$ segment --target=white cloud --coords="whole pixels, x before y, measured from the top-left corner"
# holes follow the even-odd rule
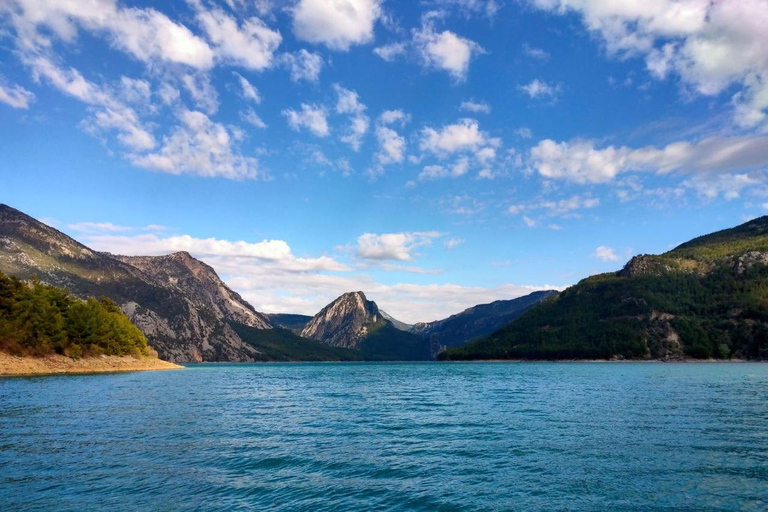
[[[482,113],[487,114],[491,112],[491,108],[490,105],[484,102],[476,102],[471,100],[462,102],[460,106],[460,110],[475,113]]]
[[[254,86],[244,77],[238,73],[234,73],[238,80],[240,86],[241,92],[242,97],[247,100],[259,104],[262,100],[261,96],[255,86]]]
[[[619,261],[619,258],[616,254],[614,248],[607,246],[598,246],[592,256],[604,262],[613,261]]]
[[[379,123],[387,125],[390,124],[399,123],[402,125],[406,124],[410,120],[410,116],[402,110],[397,109],[395,110],[387,110],[383,112],[379,117]]]
[[[364,136],[368,132],[370,121],[368,117],[365,113],[366,107],[360,100],[359,95],[354,91],[345,88],[335,83],[333,87],[337,95],[338,99],[335,109],[337,113],[349,115],[350,121],[350,126],[346,134],[341,137],[341,141],[350,145],[355,151],[359,150]]]
[[[301,0],[293,9],[293,29],[298,39],[314,43],[321,43],[334,50],[346,51],[353,45],[368,43],[373,40],[374,28],[375,23],[381,14],[380,0]]]
[[[519,89],[524,92],[530,97],[534,99],[549,97],[550,98],[554,98],[560,93],[560,86],[558,85],[549,84],[539,79],[535,79],[525,85],[519,86]]]
[[[379,234],[366,233],[357,238],[356,254],[363,259],[372,260],[385,260],[410,261],[414,259],[414,254],[417,248],[430,245],[434,239],[443,236],[440,232],[430,231],[428,232],[411,232]]]
[[[321,106],[306,104],[302,103],[300,111],[289,109],[284,110],[283,114],[286,118],[290,127],[296,131],[300,131],[303,127],[309,130],[315,135],[319,137],[327,137],[330,133],[330,128],[327,121],[327,117],[325,109]]]
[[[444,247],[448,250],[451,250],[465,243],[466,241],[465,239],[453,237],[451,238],[445,239],[443,243]]]
[[[255,127],[260,129],[264,129],[268,127],[268,126],[256,112],[251,109],[249,109],[240,113],[240,118],[244,121]]]
[[[555,288],[551,286],[528,286],[505,284],[490,288],[463,286],[449,283],[425,285],[402,283],[387,285],[378,282],[365,273],[355,272],[346,265],[328,256],[312,257],[296,257],[287,242],[279,240],[267,240],[260,242],[231,241],[211,238],[198,238],[185,235],[164,237],[149,234],[127,236],[113,235],[87,236],[82,240],[95,249],[119,254],[138,255],[160,255],[182,250],[187,251],[211,265],[230,287],[236,290],[260,312],[289,312],[313,315],[342,293],[354,290],[364,290],[369,298],[400,320],[413,323],[443,318],[475,305],[501,299],[512,299],[538,290]],[[436,271],[383,262],[381,266],[390,265],[389,271],[432,273]]]
[[[525,43],[523,46],[523,51],[525,55],[531,58],[542,61],[546,61],[550,59],[550,54],[544,50],[540,48],[535,47]]]
[[[197,107],[209,114],[213,114],[219,109],[218,94],[215,88],[211,82],[210,77],[207,73],[199,73],[194,75],[189,74],[182,76],[182,83]]]
[[[282,41],[280,33],[269,28],[263,21],[256,17],[248,18],[241,23],[217,8],[209,11],[204,10],[198,11],[197,18],[211,41],[216,47],[218,59],[254,70],[262,70],[268,68],[272,65],[273,56]]]
[[[462,37],[448,30],[437,33],[430,21],[426,21],[420,30],[415,30],[413,36],[414,44],[425,64],[430,67],[446,71],[457,81],[465,81],[471,59],[478,54],[484,53],[482,47],[473,41]]]
[[[521,127],[517,129],[516,129],[514,133],[520,137],[524,139],[528,139],[532,138],[533,135],[531,130],[527,127]]]
[[[422,151],[428,151],[438,155],[443,155],[468,150],[475,150],[482,146],[489,146],[496,147],[500,145],[500,139],[490,137],[484,132],[480,130],[478,121],[471,119],[461,119],[457,123],[444,126],[439,130],[429,127],[422,129],[420,147]]]
[[[155,139],[149,130],[142,124],[134,110],[113,97],[108,90],[86,79],[75,69],[61,69],[50,60],[42,56],[37,56],[33,58],[27,58],[26,63],[31,69],[35,80],[39,82],[45,80],[62,92],[92,107],[92,115],[84,120],[82,125],[87,132],[98,135],[103,131],[116,130],[119,142],[134,150],[145,150],[153,148],[155,144]]]
[[[80,222],[78,223],[70,224],[66,227],[75,231],[83,233],[98,233],[111,232],[109,233],[131,231],[135,228],[129,226],[117,225],[109,222]]]
[[[609,2],[602,0],[532,0],[538,7],[563,14],[572,11],[580,14],[586,27],[605,41],[608,52],[612,54],[644,56],[649,70],[654,77],[661,79],[674,72],[687,84],[703,95],[712,96],[728,90],[729,85],[737,84],[742,90],[733,97],[735,121],[744,126],[768,126],[768,30],[768,4],[763,0],[737,0],[713,2],[709,0],[657,0],[645,2]]]
[[[123,75],[120,80],[120,89],[119,94],[124,101],[131,104],[144,105],[149,105],[151,98],[151,87],[148,81],[140,79],[134,79]]]
[[[304,80],[311,82],[316,82],[319,78],[324,62],[321,55],[302,49],[296,52],[281,54],[280,61],[283,66],[288,69],[292,81],[297,82]]]
[[[395,163],[401,163],[404,159],[406,147],[406,142],[404,137],[400,135],[394,130],[386,126],[381,125],[376,127],[375,135],[379,146],[379,150],[376,154],[376,159],[380,164],[385,165]]]
[[[512,205],[507,208],[507,213],[514,215],[518,215],[523,213],[544,210],[546,215],[550,217],[563,217],[574,216],[577,211],[584,209],[591,209],[600,205],[600,199],[589,196],[574,195],[568,198],[557,200],[541,200],[523,204],[518,204]]]
[[[689,173],[727,173],[755,170],[768,166],[768,136],[756,137],[706,138],[696,143],[684,142],[674,142],[660,149],[652,146],[637,149],[611,146],[599,150],[591,141],[575,141],[558,143],[548,139],[542,141],[531,150],[531,164],[545,178],[562,179],[579,183],[602,183],[610,181],[619,174],[632,171],[646,171],[666,174],[674,172]]]
[[[111,1],[89,2],[49,0],[10,0],[0,4],[0,11],[8,14],[17,34],[17,43],[22,51],[28,52],[52,46],[48,35],[53,35],[67,42],[74,42],[81,28],[95,35],[105,35],[112,46],[129,54],[142,62],[163,61],[185,65],[200,69],[208,69],[213,65],[214,52],[205,41],[195,35],[185,26],[172,21],[165,15],[153,9],[132,7],[124,8]],[[48,30],[40,31],[41,26]]]
[[[407,47],[405,43],[394,43],[386,45],[373,49],[374,53],[387,62],[391,62],[395,60],[399,57],[405,54]]]
[[[259,168],[257,159],[241,155],[235,147],[235,136],[221,124],[211,121],[204,113],[186,110],[181,110],[179,114],[180,124],[172,130],[170,134],[163,139],[162,147],[155,153],[130,155],[131,160],[135,165],[171,174],[189,174],[207,177],[223,177],[236,180],[262,178],[267,176]]]
[[[739,198],[745,189],[757,193],[763,197],[768,193],[768,172],[764,171],[757,171],[750,173],[706,174],[698,175],[684,181],[683,185],[690,188],[703,197],[709,199],[713,199],[721,195],[727,200],[731,200]]]

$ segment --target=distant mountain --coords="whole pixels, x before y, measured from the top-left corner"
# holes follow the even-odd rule
[[[280,313],[276,314],[268,314],[267,316],[272,325],[287,329],[299,335],[306,325],[312,318],[312,316],[296,314],[283,314]]]
[[[768,217],[761,217],[734,228],[697,238],[661,255],[642,255],[632,258],[621,271],[589,277],[558,295],[550,298],[488,337],[441,353],[440,359],[607,359],[614,358],[643,359],[718,358],[768,359]]]
[[[307,323],[302,332],[303,337],[313,339],[334,347],[341,347],[360,351],[366,359],[397,360],[426,360],[431,359],[428,341],[412,333],[398,329],[393,321],[384,316],[374,301],[368,301],[363,292],[358,291],[344,294],[325,307]]]
[[[178,362],[203,361],[243,361],[325,359],[332,360],[353,358],[360,356],[331,350],[325,345],[301,338],[283,329],[274,329],[269,319],[224,284],[212,268],[185,252],[153,257],[126,257],[93,251],[64,234],[6,205],[0,205],[0,271],[24,279],[36,276],[44,283],[69,288],[77,297],[106,296],[115,301],[141,331],[163,359]]]
[[[446,348],[459,347],[474,339],[488,335],[515,319],[548,297],[559,293],[553,290],[534,292],[525,296],[509,300],[500,300],[487,304],[477,305],[445,319],[426,323],[418,323],[410,327],[409,331],[431,340],[433,346],[439,347],[438,352]]]

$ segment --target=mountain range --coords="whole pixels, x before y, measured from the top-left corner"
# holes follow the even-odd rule
[[[618,272],[592,276],[545,301],[489,336],[439,354],[445,360],[490,359],[662,359],[673,360],[685,358],[708,359],[768,359],[768,217],[761,217],[736,227],[693,239],[662,255],[640,255],[633,258]]]
[[[412,325],[401,322],[381,310],[360,291],[343,294],[313,317],[291,314],[261,314],[223,282],[212,267],[184,252],[160,256],[124,256],[95,251],[57,230],[7,205],[0,205],[0,271],[22,279],[36,278],[45,283],[69,289],[75,295],[83,298],[105,296],[115,301],[146,337],[161,358],[174,362],[213,361],[326,360],[430,360],[446,347],[458,346],[505,323],[552,292],[478,306],[442,321]]]

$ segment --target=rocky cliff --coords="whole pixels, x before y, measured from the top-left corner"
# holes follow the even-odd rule
[[[429,342],[412,333],[399,329],[396,325],[405,325],[382,313],[375,302],[367,300],[363,292],[358,291],[344,294],[325,307],[307,323],[302,332],[303,337],[313,339],[335,347],[342,347],[361,351],[366,359],[397,360],[426,360],[431,358]]]
[[[244,341],[231,327],[232,323],[243,324],[255,329],[270,329],[271,325],[267,318],[259,313],[221,281],[212,268],[185,253],[156,257],[123,257],[94,251],[57,230],[5,205],[0,205],[0,271],[26,280],[34,276],[46,283],[68,288],[77,296],[107,296],[116,301],[131,319],[146,335],[151,346],[157,350],[161,358],[176,362],[203,361],[248,361],[264,359],[260,351]]]

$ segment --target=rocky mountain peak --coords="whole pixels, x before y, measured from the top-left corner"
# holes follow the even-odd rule
[[[336,346],[350,348],[356,348],[360,339],[366,336],[375,324],[384,320],[376,303],[368,300],[363,292],[357,291],[343,294],[320,311],[305,327],[302,332],[302,336]]]

